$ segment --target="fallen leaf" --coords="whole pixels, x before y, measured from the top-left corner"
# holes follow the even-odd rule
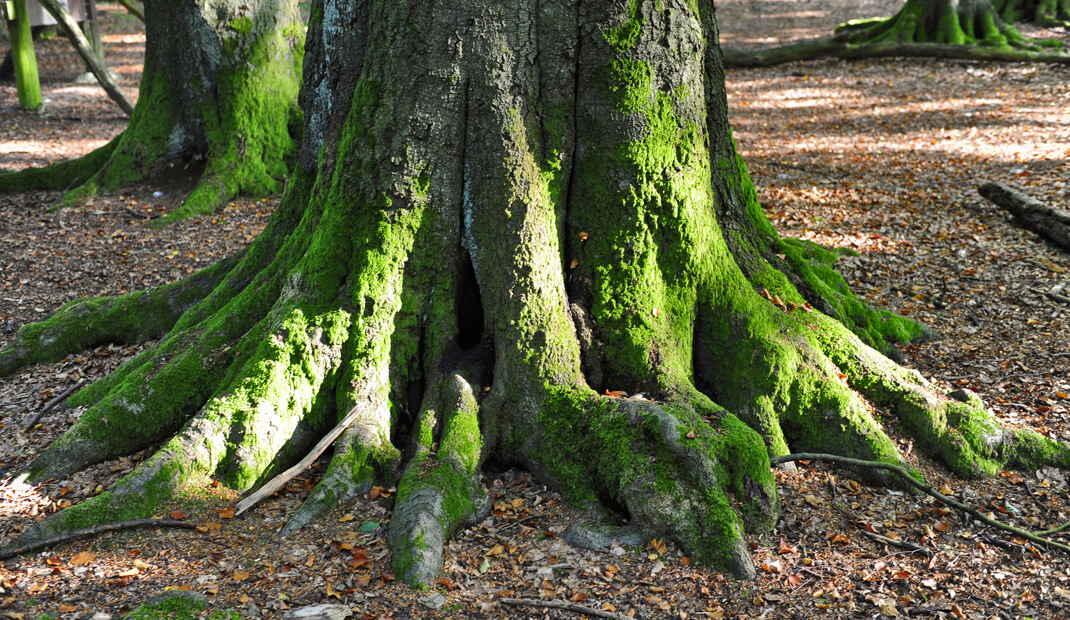
[[[233,506],[232,506],[219,511],[219,518],[224,519],[230,519],[234,518],[235,514],[235,510]]]
[[[78,609],[76,606],[72,605],[65,604],[61,604],[57,610],[61,613],[68,613],[76,611]]]
[[[578,266],[579,262],[579,260],[577,259],[573,259],[570,264],[570,269],[574,269]]]
[[[343,523],[351,521],[355,519],[355,516],[351,514],[346,514],[344,515],[337,520],[342,523]]]
[[[178,520],[182,520],[187,517],[187,513],[180,510],[174,510],[169,513],[169,516],[173,519]]]
[[[240,582],[245,580],[250,577],[250,573],[243,570],[238,570],[240,571],[235,571],[232,575],[233,580]]]
[[[588,596],[587,592],[583,592],[575,591],[569,600],[575,603],[579,603],[585,600]]]
[[[804,501],[814,508],[818,508],[822,501],[812,494],[809,494],[804,497]]]
[[[81,566],[87,564],[93,560],[95,556],[92,552],[83,551],[76,554],[69,560],[69,564],[73,566]]]
[[[949,530],[950,526],[947,522],[942,521],[938,521],[933,525],[933,529],[939,532],[945,532]]]

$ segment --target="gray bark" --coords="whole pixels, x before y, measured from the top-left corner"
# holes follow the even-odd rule
[[[985,198],[1014,215],[1016,220],[1024,226],[1066,250],[1070,252],[1070,212],[1046,204],[1010,186],[995,182],[986,182],[978,188],[979,193]]]

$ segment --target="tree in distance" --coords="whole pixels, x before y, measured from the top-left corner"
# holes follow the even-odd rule
[[[1058,40],[1038,41],[1024,36],[1011,24],[1032,11],[1038,24],[1057,25],[1058,19],[1066,19],[1066,6],[1070,0],[1040,0],[1034,11],[1030,0],[907,0],[895,16],[855,20],[842,24],[832,36],[767,49],[748,51],[724,49],[725,65],[741,67],[764,67],[787,62],[827,57],[854,59],[885,57],[929,57],[997,61],[1029,61],[1064,64],[1070,64],[1070,56],[1063,51]]]
[[[0,175],[0,191],[22,191],[32,189],[66,190],[61,205],[79,203],[102,191],[112,191],[153,179],[172,166],[193,162],[204,171],[182,208],[170,213],[169,220],[211,212],[238,194],[263,196],[281,189],[298,149],[302,119],[297,100],[305,30],[295,0],[211,0],[197,3],[150,0],[146,2],[146,50],[138,102],[126,129],[112,141],[79,159]]]
[[[904,433],[962,477],[989,476],[1003,468],[1070,464],[1068,448],[1029,430],[1004,430],[971,392],[946,394],[878,352],[925,334],[918,323],[866,307],[832,268],[838,254],[809,243],[780,239],[763,213],[728,124],[723,68],[712,3],[597,0],[518,3],[492,1],[316,0],[309,27],[302,99],[305,126],[300,155],[286,194],[265,230],[246,250],[184,280],[154,290],[72,302],[44,321],[24,327],[0,357],[2,373],[103,343],[160,339],[116,372],[71,397],[86,412],[21,474],[32,482],[66,476],[89,464],[154,446],[155,452],[112,489],[58,513],[25,532],[26,541],[79,527],[151,514],[160,502],[211,476],[239,490],[255,489],[298,458],[327,430],[348,419],[323,479],[282,530],[284,535],[379,483],[398,487],[389,533],[395,573],[409,583],[431,583],[441,568],[443,543],[458,526],[483,518],[490,504],[478,478],[487,460],[524,467],[580,505],[624,507],[634,528],[648,536],[674,540],[690,557],[747,578],[756,574],[743,535],[771,530],[780,510],[769,457],[802,450],[907,464],[873,410],[894,418]]]

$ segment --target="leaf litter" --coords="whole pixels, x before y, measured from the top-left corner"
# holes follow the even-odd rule
[[[662,539],[635,547],[612,543],[603,552],[577,549],[560,540],[568,524],[594,517],[575,511],[527,474],[511,470],[486,474],[494,509],[485,521],[454,536],[446,547],[443,573],[425,594],[395,580],[385,539],[394,490],[377,487],[367,496],[282,541],[274,535],[322,474],[323,460],[250,513],[233,518],[234,493],[210,482],[159,513],[201,524],[199,531],[130,531],[67,544],[0,565],[0,615],[18,620],[48,613],[71,618],[121,614],[159,591],[199,591],[213,608],[235,608],[244,617],[280,617],[289,609],[326,602],[349,606],[357,618],[566,618],[575,612],[499,605],[502,597],[565,601],[637,618],[883,617],[988,618],[1053,617],[1070,615],[1070,558],[978,526],[928,498],[866,486],[844,472],[814,462],[777,474],[784,515],[773,534],[749,539],[760,576],[753,582],[738,582],[695,564]],[[732,70],[727,76],[733,128],[766,212],[782,234],[857,250],[838,266],[855,291],[875,305],[916,318],[940,331],[943,339],[902,347],[907,362],[945,389],[974,389],[1007,426],[1027,425],[1053,437],[1070,440],[1070,330],[1065,326],[1070,309],[1044,293],[1070,280],[1070,258],[976,195],[975,187],[987,179],[1012,183],[1042,201],[1065,208],[1070,200],[1070,92],[1064,70],[1041,65],[916,60],[820,61],[756,70]],[[146,223],[179,204],[196,170],[177,170],[160,184],[141,186],[54,213],[44,210],[57,196],[41,192],[0,196],[0,345],[20,327],[83,295],[112,295],[173,281],[248,244],[262,228],[276,201],[237,201],[218,214],[155,230]],[[125,126],[114,105],[95,89],[68,85],[81,66],[62,40],[40,41],[38,52],[48,110],[40,116],[16,112],[13,84],[0,82],[0,138],[6,146],[0,167],[18,168],[76,156],[106,142]],[[141,349],[112,344],[0,379],[0,474],[15,472],[82,413],[58,406],[25,433],[21,425],[69,385],[102,377]],[[943,492],[1019,527],[1040,530],[1070,521],[1067,476],[1062,471],[1008,472],[984,482],[956,479],[901,438],[901,450]],[[759,47],[827,34],[840,20],[895,12],[899,2],[823,0],[796,3],[728,0],[717,3],[723,41],[738,47]],[[106,490],[147,455],[140,452],[34,488],[0,484],[0,544],[12,541],[24,524]],[[108,58],[128,92],[135,92],[144,40],[138,27],[103,6]],[[1024,28],[1028,34],[1069,39],[1065,30]],[[868,536],[924,548],[917,554]],[[883,416],[884,427],[899,437],[893,416]]]

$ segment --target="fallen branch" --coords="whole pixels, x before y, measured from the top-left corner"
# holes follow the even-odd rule
[[[861,532],[866,536],[881,543],[907,550],[913,552],[917,552],[929,556],[933,555],[933,551],[927,548],[908,541],[897,540],[864,530]]]
[[[196,523],[167,519],[140,519],[128,521],[112,523],[68,532],[55,537],[8,549],[0,550],[0,561],[19,555],[54,546],[75,539],[109,532],[142,527],[147,527],[164,528],[162,527],[193,529],[197,527]]]
[[[1006,531],[1039,544],[1049,546],[1070,553],[1070,546],[1046,539],[1034,533],[993,519],[973,508],[946,496],[929,486],[917,480],[904,468],[894,464],[856,459],[842,456],[819,453],[797,453],[770,459],[771,465],[775,466],[787,462],[803,460],[825,461],[865,469],[887,471],[897,476],[909,485],[951,507],[992,527]]]
[[[80,380],[51,400],[39,411],[30,419],[23,429],[24,433],[30,431],[37,423],[41,417],[63,401],[83,385],[84,381]]]
[[[348,427],[359,417],[363,410],[357,407],[353,407],[344,419],[337,424],[331,431],[316,444],[310,453],[303,458],[300,462],[278,475],[252,494],[235,504],[235,516],[241,514],[265,498],[273,494],[283,487],[287,482],[301,473],[319,457],[337,438]]]
[[[576,613],[602,617],[617,620],[634,620],[622,614],[584,606],[570,602],[555,600],[545,600],[502,598],[498,601],[503,604],[518,606],[525,606],[543,608],[551,608],[569,611]]]
[[[1037,200],[1010,186],[995,182],[986,182],[977,189],[983,197],[1011,213],[1022,225],[1044,237],[1064,249],[1070,251],[1070,212],[1050,206]]]
[[[132,114],[134,106],[125,95],[119,86],[115,83],[103,62],[92,50],[91,45],[68,11],[56,0],[40,0],[40,4],[52,15],[85,62],[89,66],[90,70],[107,93],[127,115]]]
[[[725,67],[745,67],[750,68],[767,67],[793,61],[811,60],[826,57],[845,59],[856,59],[902,57],[926,57],[988,61],[1025,61],[1062,64],[1070,64],[1070,55],[1010,48],[929,43],[877,43],[853,45],[838,37],[826,37],[767,49],[748,51],[722,48]]]

